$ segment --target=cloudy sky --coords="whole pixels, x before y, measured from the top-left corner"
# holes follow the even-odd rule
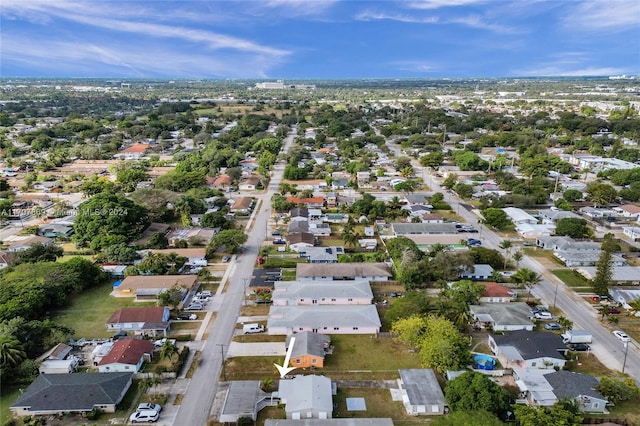
[[[237,78],[288,79],[494,77],[640,74],[640,0],[409,0],[405,1],[309,0],[267,0],[245,1],[186,0],[176,1],[154,0],[131,1],[127,0],[0,0],[0,77]]]

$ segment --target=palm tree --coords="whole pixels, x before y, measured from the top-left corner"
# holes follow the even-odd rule
[[[631,309],[629,312],[629,315],[637,315],[638,312],[640,312],[640,299],[637,299],[632,302],[627,303],[630,305]]]
[[[212,275],[208,268],[202,268],[198,273],[199,278],[203,281],[208,284],[210,281],[212,277]]]
[[[516,263],[516,269],[520,268],[519,267],[519,264],[523,258],[523,254],[522,251],[516,251],[513,255],[513,259]]]
[[[522,268],[517,271],[513,276],[514,279],[528,289],[528,293],[527,302],[531,295],[531,291],[534,285],[539,284],[542,279],[542,277],[534,271],[530,269],[526,268]]]
[[[567,330],[571,330],[573,327],[573,322],[563,316],[560,316],[557,320],[558,324],[560,324],[563,328]]]
[[[346,246],[352,246],[352,247],[356,245],[358,241],[358,237],[357,236],[353,231],[352,229],[348,229],[350,230],[345,230],[342,235],[342,238]]]
[[[505,250],[505,254],[504,265],[503,269],[506,269],[507,263],[510,256],[510,251],[512,247],[512,243],[511,240],[506,239],[502,241],[502,243],[498,246],[504,250]]]
[[[170,362],[173,363],[173,357],[178,353],[178,349],[175,343],[174,343],[169,340],[168,340],[163,343],[160,353],[160,358],[163,359],[169,359]]]
[[[4,368],[11,367],[15,367],[27,358],[26,353],[20,341],[12,335],[3,332],[0,336],[0,365]]]

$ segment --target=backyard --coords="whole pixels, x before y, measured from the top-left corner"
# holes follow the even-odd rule
[[[587,281],[584,277],[574,270],[570,269],[556,269],[551,271],[553,275],[561,279],[566,285],[570,287],[576,291],[591,291],[591,289],[588,279]]]

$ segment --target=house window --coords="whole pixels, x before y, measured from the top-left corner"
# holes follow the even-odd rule
[[[348,299],[349,303],[350,302],[354,300],[351,298]]]
[[[320,300],[324,301],[327,299],[323,298]]]
[[[534,367],[536,366],[536,362],[532,362],[531,366]]]
[[[337,300],[334,298],[332,298],[331,301],[334,302]]]
[[[303,331],[304,329],[305,328],[301,327],[300,326],[299,331]]]
[[[317,363],[317,359],[313,358],[315,359],[312,359],[312,364],[316,364]]]
[[[300,302],[304,302],[304,299],[300,299]]]
[[[358,330],[358,327],[353,327],[353,330]]]
[[[300,364],[301,362],[301,360],[300,359],[296,359],[295,362],[296,364]]]
[[[326,330],[329,328],[325,327],[322,329]]]
[[[336,330],[339,330],[339,327],[335,327],[332,329]]]
[[[592,404],[592,408],[595,408],[593,409],[599,408],[599,403],[595,402]]]

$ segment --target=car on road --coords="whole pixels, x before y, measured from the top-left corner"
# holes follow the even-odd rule
[[[623,342],[630,342],[630,338],[627,334],[622,331],[618,330],[614,330],[612,333],[620,340]]]
[[[178,320],[197,320],[197,315],[192,313],[193,314],[188,314],[184,313],[186,314],[179,314],[177,317]]]
[[[155,410],[145,410],[141,411],[137,411],[132,414],[129,419],[131,423],[135,423],[146,422],[150,423],[158,421],[159,416],[159,412]]]
[[[158,412],[162,411],[162,406],[158,404],[150,403],[140,403],[137,407],[136,411],[151,410],[157,411]]]
[[[224,263],[228,263],[230,259],[230,257],[225,255],[225,256],[222,257],[222,262]]]
[[[548,323],[544,325],[544,328],[547,330],[562,330],[563,328],[563,326],[557,323]]]
[[[575,351],[588,351],[590,350],[590,346],[586,344],[582,343],[574,343],[569,345],[570,350]]]
[[[281,236],[281,233],[279,231],[275,231],[270,234],[273,236]]]

